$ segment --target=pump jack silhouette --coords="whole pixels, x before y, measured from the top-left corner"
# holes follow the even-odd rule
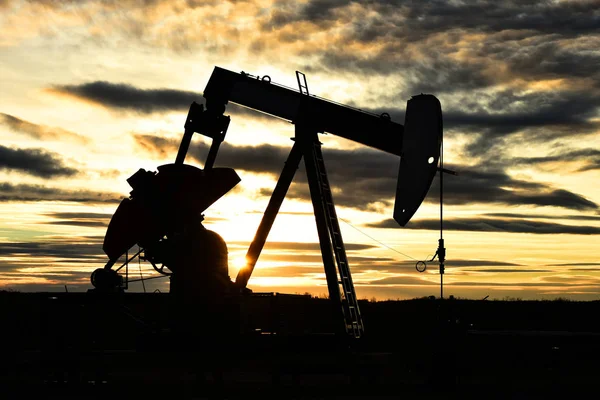
[[[357,338],[363,335],[364,327],[357,300],[318,135],[322,133],[333,134],[401,157],[393,218],[403,227],[407,224],[425,198],[438,167],[443,127],[440,101],[432,95],[420,94],[408,100],[404,125],[392,121],[388,113],[377,115],[327,100],[310,94],[305,75],[297,71],[299,91],[273,83],[269,77],[238,73],[215,67],[204,92],[205,104],[192,103],[186,120],[184,133],[175,163],[161,166],[158,174],[141,170],[128,179],[132,187],[131,198],[123,200],[109,224],[103,248],[110,259],[105,268],[94,271],[92,282],[98,291],[118,291],[123,281],[112,267],[118,259],[136,244],[142,249],[136,254],[151,262],[158,272],[166,274],[165,265],[172,271],[171,291],[184,297],[199,293],[213,298],[245,290],[300,161],[304,160],[330,299],[335,309],[340,310],[343,329],[349,336]],[[292,122],[295,126],[294,143],[246,256],[246,266],[239,271],[234,283],[226,284],[227,268],[226,245],[219,236],[201,226],[202,212],[237,184],[240,177],[230,168],[213,168],[221,144],[225,137],[231,118],[223,114],[229,101]],[[194,132],[213,138],[203,171],[184,163]],[[198,246],[202,249],[194,252],[189,248]]]

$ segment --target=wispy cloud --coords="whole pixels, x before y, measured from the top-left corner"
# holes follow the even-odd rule
[[[104,213],[82,212],[52,212],[43,214],[53,219],[42,222],[46,224],[74,226],[91,227],[106,227],[113,215]]]
[[[61,128],[36,124],[5,113],[0,113],[0,123],[15,132],[23,134],[35,139],[46,141],[53,141],[74,142],[82,144],[87,144],[91,141],[84,136]]]
[[[485,213],[484,216],[489,217],[496,217],[516,219],[550,219],[555,220],[559,219],[564,220],[581,220],[600,221],[600,215],[589,215],[571,214],[567,215],[553,214],[536,214],[514,213]]]
[[[444,220],[444,230],[466,231],[489,232],[529,233],[542,234],[568,234],[591,235],[600,234],[600,227],[593,226],[567,225],[555,223],[523,220],[511,220],[484,218],[452,218]],[[440,226],[439,220],[435,219],[420,219],[411,221],[405,228],[412,229],[439,230]],[[370,227],[383,228],[399,228],[398,223],[392,219],[387,219],[376,223],[366,224]]]
[[[39,185],[21,184],[14,184],[6,182],[0,182],[0,202],[18,202],[41,201],[61,201],[87,203],[117,203],[124,197],[115,193],[100,192],[88,190],[73,190]]]
[[[581,172],[600,169],[600,150],[589,148],[584,149],[563,149],[559,152],[557,151],[541,157],[515,157],[511,159],[512,163],[518,165],[541,165],[551,163],[558,163],[563,171],[566,167],[565,164],[570,163],[574,163],[583,164],[576,169]]]

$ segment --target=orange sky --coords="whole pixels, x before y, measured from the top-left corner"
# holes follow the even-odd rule
[[[269,76],[276,82],[296,88],[295,70],[305,71],[312,94],[378,113],[389,112],[393,120],[403,124],[406,101],[415,93],[434,93],[442,103],[445,131],[445,163],[461,175],[446,178],[445,235],[448,261],[445,294],[473,298],[492,297],[599,299],[600,295],[600,260],[597,249],[600,226],[600,66],[599,1],[565,1],[530,3],[481,1],[467,5],[453,2],[223,1],[71,1],[35,2],[0,0],[0,288],[19,290],[88,290],[90,273],[107,262],[101,245],[109,218],[130,189],[125,180],[141,167],[149,170],[174,161],[190,101],[203,101],[202,92],[214,66]],[[419,275],[413,264],[433,254],[437,246],[438,197],[430,195],[405,229],[391,223],[398,159],[329,134],[321,137],[358,298],[409,298],[440,293],[436,265]],[[221,234],[230,246],[230,276],[234,277],[257,227],[291,143],[293,125],[229,106],[232,121],[216,165],[235,168],[243,182],[206,212],[207,226]],[[312,210],[301,169],[278,217],[249,286],[255,290],[323,294],[327,293]],[[196,136],[187,162],[201,167],[208,142]],[[147,290],[168,290],[167,280],[148,281]],[[151,277],[153,269],[142,263],[142,275]],[[143,290],[136,282],[130,289]]]

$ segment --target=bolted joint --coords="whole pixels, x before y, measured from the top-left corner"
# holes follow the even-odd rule
[[[440,263],[443,264],[445,261],[446,252],[446,248],[444,246],[444,239],[439,239],[439,241],[437,253]]]

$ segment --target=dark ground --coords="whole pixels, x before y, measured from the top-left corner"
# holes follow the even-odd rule
[[[225,306],[227,317],[196,309],[184,313],[183,320],[194,321],[191,335],[187,326],[173,325],[174,312],[168,294],[128,294],[110,297],[79,293],[22,293],[0,292],[3,352],[0,379],[2,398],[21,398],[30,391],[44,390],[44,397],[63,397],[70,395],[81,398],[118,396],[184,398],[216,398],[263,397],[283,399],[294,398],[438,398],[442,397],[479,398],[555,398],[560,391],[570,396],[596,398],[600,388],[600,302],[541,301],[419,300],[375,302],[360,301],[360,305],[366,329],[363,339],[349,340],[332,334],[335,326],[327,300],[287,295],[254,295]]]

